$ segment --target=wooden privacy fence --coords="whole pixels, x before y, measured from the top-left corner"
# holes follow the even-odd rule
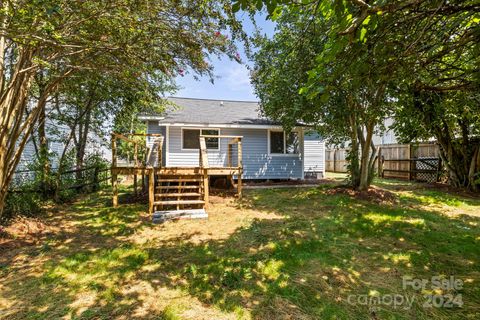
[[[428,182],[437,182],[441,177],[443,170],[442,162],[439,156],[439,148],[437,144],[431,143],[421,143],[417,144],[405,144],[385,145],[379,146],[378,157],[381,161],[377,162],[378,170],[378,175],[387,178],[395,178]]]
[[[347,172],[347,160],[346,160],[348,148],[339,148],[337,149],[326,149],[325,154],[325,161],[326,171],[329,172]]]
[[[378,171],[379,176],[387,178],[395,178],[431,182],[435,182],[440,180],[444,170],[439,154],[439,148],[437,144],[433,143],[419,143],[417,144],[387,144],[378,146],[378,153],[375,165]],[[335,172],[347,172],[347,164],[346,157],[348,149],[342,148],[337,149],[326,149],[326,171]]]

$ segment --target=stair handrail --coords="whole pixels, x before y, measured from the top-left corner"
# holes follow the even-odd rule
[[[156,140],[158,144],[157,165],[157,167],[162,167],[162,163],[163,159],[162,160],[163,154],[163,147],[164,137],[163,135],[159,137]]]
[[[200,136],[199,138],[200,146],[199,159],[199,163],[201,168],[209,168],[208,157],[207,151],[205,138],[204,136]]]

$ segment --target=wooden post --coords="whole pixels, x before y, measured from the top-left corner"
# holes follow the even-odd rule
[[[227,165],[228,167],[232,167],[232,159],[233,149],[233,145],[229,143],[228,145],[227,160]]]
[[[114,208],[118,207],[118,176],[116,172],[116,171],[113,170],[112,173],[112,180],[113,198],[113,206]]]
[[[203,171],[203,178],[204,196],[204,207],[207,208],[208,208],[209,202],[209,181],[208,172],[208,168],[204,168]]]
[[[336,170],[336,151],[338,150],[334,149],[333,152],[333,171],[335,174]]]
[[[238,159],[237,163],[239,170],[238,176],[237,179],[237,190],[239,199],[243,198],[242,197],[242,181],[243,169],[242,150],[242,141],[240,138],[239,141],[237,143],[238,150],[237,151],[238,155]]]
[[[163,139],[158,139],[157,142],[158,140],[157,163],[157,167],[162,167],[162,149]]]
[[[148,189],[149,197],[149,214],[151,214],[153,213],[154,205],[154,191],[155,187],[154,176],[154,170],[155,169],[151,168],[149,170],[149,179],[148,183],[149,185]]]
[[[138,144],[136,143],[134,143],[134,166],[137,167],[138,165]]]
[[[118,178],[117,173],[115,169],[117,166],[117,162],[116,147],[117,149],[116,141],[116,137],[113,133],[112,136],[111,142],[112,154],[112,165],[111,169],[112,175],[112,194],[113,192],[112,199],[113,206],[114,208],[118,207]]]
[[[411,144],[408,144],[407,147],[409,160],[408,163],[408,177],[409,181],[411,181],[413,177],[412,166],[413,159],[412,158],[412,149]]]
[[[137,190],[138,189],[137,186],[138,185],[137,182],[137,175],[138,174],[134,173],[134,195],[136,196],[138,195]]]
[[[205,137],[200,136],[199,141],[200,148],[199,153],[199,164],[203,174],[203,190],[204,208],[207,208],[209,203],[209,188],[208,167],[209,167],[208,162],[208,157],[207,153]]]
[[[112,158],[112,167],[116,167],[117,165],[117,156],[116,151],[117,153],[117,147],[116,138],[115,134],[112,134],[111,140]]]
[[[378,148],[377,162],[378,174],[377,172],[378,177],[382,177],[382,151],[381,147]]]
[[[142,193],[143,194],[145,194],[146,188],[146,184],[145,186],[146,181],[145,176],[145,170],[142,170],[141,179],[142,189],[141,187]],[[143,161],[142,166],[144,168],[148,166],[147,160],[147,156],[150,148],[146,147],[143,157]],[[146,139],[148,139],[147,137]]]

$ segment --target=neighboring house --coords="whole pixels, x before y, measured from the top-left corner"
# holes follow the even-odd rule
[[[46,132],[48,144],[49,153],[52,155],[51,159],[53,168],[56,168],[58,165],[57,161],[59,156],[62,152],[64,148],[64,143],[58,140],[55,136],[50,133],[50,128],[55,128],[56,131],[66,134],[68,133],[68,127],[64,125],[60,125],[57,123],[47,118],[46,125]],[[36,149],[31,137],[26,144],[22,153],[20,161],[17,167],[17,171],[27,170],[31,169],[31,167],[37,160]],[[38,134],[35,131],[33,134],[34,135]],[[39,147],[37,141],[37,148]]]
[[[391,128],[394,122],[393,118],[389,118],[385,119],[383,124],[386,129],[385,131],[380,134],[382,135],[374,134],[373,139],[373,141],[375,145],[394,144],[398,143],[397,137],[396,137],[394,132]]]
[[[392,144],[399,144],[398,139],[392,127],[394,123],[394,118],[387,118],[383,121],[383,125],[386,129],[379,134],[378,132],[373,134],[372,140],[375,146],[385,145]],[[337,149],[341,149],[348,148],[349,143],[348,141],[340,145],[331,144],[327,144],[326,149],[328,154],[328,150]]]
[[[160,133],[165,137],[164,141],[162,162],[165,167],[193,167],[199,165],[199,135],[217,135],[242,136],[243,152],[243,179],[304,179],[305,173],[314,172],[323,175],[325,170],[325,144],[317,133],[310,133],[308,127],[299,125],[288,133],[284,132],[280,124],[261,116],[258,102],[236,101],[225,101],[205,99],[177,98],[168,99],[179,107],[168,109],[164,114],[140,115],[139,119],[147,123],[147,133]],[[227,140],[216,138],[207,138],[208,157],[210,166],[225,166],[227,161]],[[150,139],[146,142],[151,144],[154,139]]]
[[[46,126],[46,132],[51,163],[53,169],[58,168],[58,161],[65,147],[63,140],[67,139],[67,138],[70,133],[70,129],[65,125],[51,119],[47,119]],[[111,153],[107,146],[109,144],[93,132],[89,134],[87,146],[86,150],[86,154],[96,154],[109,161],[111,156]],[[22,171],[31,169],[31,167],[37,160],[35,145],[31,137],[26,144],[23,151],[18,165],[16,171]],[[70,149],[73,146],[73,142],[70,143]],[[36,131],[32,134],[36,135]],[[37,149],[38,147],[38,141],[37,143]]]

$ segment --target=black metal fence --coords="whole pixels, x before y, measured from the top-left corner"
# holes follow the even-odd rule
[[[29,193],[28,192],[55,194],[55,192],[69,190],[80,190],[88,188],[97,189],[111,179],[110,168],[103,166],[90,166],[88,167],[71,169],[61,172],[59,178],[58,183],[51,183],[43,184],[37,179],[39,174],[40,174],[38,170],[22,170],[16,171],[11,183],[9,192]],[[59,173],[52,170],[49,177],[49,181],[55,181]]]

